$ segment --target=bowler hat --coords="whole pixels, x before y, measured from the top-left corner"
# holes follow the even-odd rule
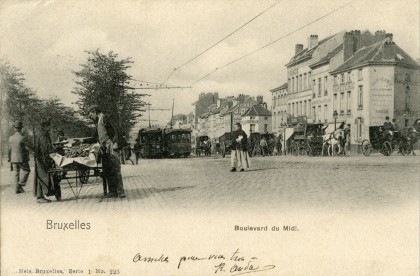
[[[21,121],[17,121],[16,123],[15,121],[14,127],[19,129],[23,128],[23,125]]]
[[[241,124],[239,123],[237,123],[234,125],[241,126]]]

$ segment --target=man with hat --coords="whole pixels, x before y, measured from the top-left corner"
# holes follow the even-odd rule
[[[49,170],[53,168],[54,162],[50,155],[51,153],[55,152],[52,141],[50,136],[51,124],[50,119],[46,119],[41,121],[40,125],[40,129],[36,131],[35,138],[34,152],[35,160],[34,194],[36,197],[38,203],[48,203],[52,201],[45,197],[55,195],[58,201],[61,199],[61,191],[58,183],[52,183],[48,173]]]
[[[11,164],[11,168],[15,173],[15,191],[17,194],[25,192],[22,187],[25,186],[29,176],[30,171],[29,160],[29,148],[30,144],[27,138],[22,133],[23,124],[19,121],[14,124],[14,129],[15,133],[11,136],[9,138],[8,160]],[[20,175],[22,170],[22,176]]]
[[[104,114],[99,106],[95,105],[90,108],[90,114],[96,125],[97,129],[97,139],[102,149],[102,155],[101,153],[102,160],[104,188],[108,186],[109,192],[105,196],[109,198],[117,197],[124,198],[126,197],[123,185],[123,182],[121,172],[121,163],[118,154],[115,150],[122,145],[120,142],[118,146],[118,135],[111,123],[108,116]]]
[[[392,137],[392,123],[389,121],[391,117],[387,116],[385,117],[385,121],[383,125],[383,138],[387,140],[391,139]]]
[[[240,123],[236,123],[236,129],[233,133],[232,138],[231,161],[231,168],[232,166],[231,172],[235,172],[238,168],[240,171],[244,171],[244,167],[249,168],[249,158],[247,148],[247,136],[245,132],[243,131]]]

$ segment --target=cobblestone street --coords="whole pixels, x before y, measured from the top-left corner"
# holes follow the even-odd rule
[[[24,194],[15,194],[12,177],[5,161],[2,171],[1,191],[2,195],[2,209],[26,208],[33,210],[87,210],[102,212],[121,208],[125,210],[193,210],[197,211],[228,210],[283,210],[298,209],[327,210],[332,208],[337,211],[361,211],[401,207],[407,204],[419,204],[419,172],[420,158],[416,156],[396,156],[386,157],[379,155],[367,157],[360,155],[348,157],[295,157],[291,156],[257,157],[251,158],[251,171],[230,173],[230,158],[212,157],[195,157],[184,159],[154,159],[140,160],[138,165],[127,164],[122,166],[122,171],[127,198],[123,199],[115,198],[109,199],[103,198],[100,178],[90,177],[89,182],[84,185],[77,201],[69,186],[68,181],[74,187],[74,180],[64,180],[61,184],[63,195],[61,202],[55,202],[55,197],[50,197],[54,201],[49,204],[38,204],[32,194],[32,171]]]

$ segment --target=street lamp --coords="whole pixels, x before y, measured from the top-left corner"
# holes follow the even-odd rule
[[[338,114],[336,110],[333,112],[334,123],[335,123],[334,131],[336,131],[336,121],[338,117]]]

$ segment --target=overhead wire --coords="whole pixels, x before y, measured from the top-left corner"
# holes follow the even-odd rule
[[[353,3],[357,1],[358,0],[353,0],[339,7],[308,23],[291,32],[287,33],[286,35],[282,36],[267,44],[248,53],[219,67],[216,68],[212,71],[208,73],[204,76],[191,84],[192,85],[196,84],[197,83],[211,75],[220,69],[230,66],[230,65],[239,61],[264,49],[293,34],[311,25],[324,18]]]
[[[226,36],[215,43],[192,58],[191,58],[187,61],[181,65],[173,69],[171,73],[167,78],[162,84],[165,84],[172,76],[175,72],[176,71],[188,64],[199,57],[219,44],[234,34],[259,17],[278,4],[284,0],[280,0],[278,1],[277,1],[271,5],[266,9],[255,16],[239,27],[230,33]]]

